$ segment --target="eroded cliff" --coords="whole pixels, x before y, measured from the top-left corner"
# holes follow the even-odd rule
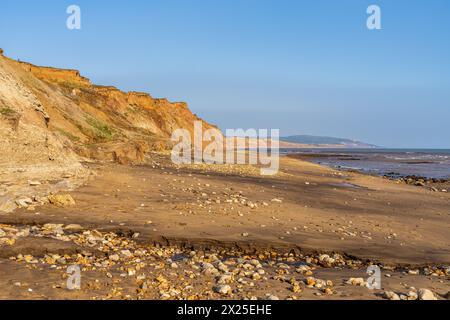
[[[174,129],[184,128],[193,132],[193,122],[201,120],[189,110],[186,103],[178,102],[173,103],[165,99],[156,99],[145,93],[135,92],[123,92],[114,87],[94,85],[77,71],[37,66],[7,58],[0,48],[0,179],[2,183],[0,190],[0,203],[5,203],[5,198],[13,186],[18,187],[19,182],[41,177],[47,180],[54,176],[82,176],[87,174],[80,162],[91,159],[114,161],[124,164],[142,163],[145,154],[151,150],[158,150],[170,147],[170,138]],[[4,176],[15,174],[18,183],[6,185]],[[211,127],[208,123],[204,123],[205,128]]]

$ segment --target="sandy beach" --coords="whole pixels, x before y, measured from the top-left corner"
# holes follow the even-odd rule
[[[83,165],[96,173],[84,185],[69,193],[76,204],[64,207],[49,204],[18,209],[13,214],[0,214],[0,228],[4,232],[0,259],[2,299],[45,299],[64,298],[87,299],[276,299],[415,299],[431,290],[437,299],[446,299],[450,290],[450,195],[446,192],[433,192],[428,189],[353,172],[341,172],[297,159],[281,157],[279,174],[272,177],[260,176],[258,168],[246,166],[193,165],[175,166],[165,153],[149,153],[145,165],[131,166],[92,162]],[[71,291],[66,288],[67,268],[74,261],[83,266],[81,290]],[[380,265],[382,273],[382,289],[370,291],[365,285],[367,267],[372,264]],[[61,181],[39,181],[43,185],[57,183]]]

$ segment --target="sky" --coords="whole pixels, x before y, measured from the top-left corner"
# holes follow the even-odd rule
[[[450,1],[446,0],[144,0],[113,1],[99,0],[40,0],[2,0],[0,11],[0,46],[7,56],[40,65],[77,69],[94,83],[115,86],[126,91],[145,91],[156,97],[166,97],[172,101],[186,101],[194,113],[223,129],[243,128],[280,129],[281,135],[308,134],[351,138],[386,147],[409,148],[450,148]],[[81,8],[81,30],[70,30],[66,27],[67,7],[74,4]],[[381,30],[369,30],[366,25],[368,5],[377,4],[381,10]]]

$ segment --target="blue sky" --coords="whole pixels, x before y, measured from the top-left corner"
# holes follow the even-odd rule
[[[353,138],[388,147],[413,147],[450,148],[450,0],[370,0],[291,0],[147,0],[113,1],[99,0],[45,1],[3,0],[0,10],[0,45],[8,56],[41,65],[78,69],[95,83],[116,86],[124,90],[146,91],[156,97],[167,97],[173,101],[187,101],[194,112],[222,128],[280,128],[282,135],[301,134],[326,135]],[[366,9],[371,4],[380,5],[382,14],[382,30],[369,31],[366,27]],[[80,5],[82,12],[82,29],[77,31],[66,29],[66,8],[72,4]]]

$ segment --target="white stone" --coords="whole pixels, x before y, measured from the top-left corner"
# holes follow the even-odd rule
[[[437,300],[437,299],[433,292],[427,289],[422,289],[424,288],[420,289],[419,288],[418,294],[419,300]]]
[[[350,278],[346,283],[351,285],[358,286],[365,286],[366,284],[366,283],[363,278]]]
[[[225,295],[231,294],[232,290],[230,286],[228,285],[217,285],[219,286],[215,286],[213,289],[215,292],[220,294]]]
[[[110,254],[109,259],[112,261],[119,261],[120,259],[119,255],[115,254],[111,255]]]
[[[400,299],[399,295],[392,291],[385,291],[387,292],[383,292],[382,297],[383,295],[383,298],[391,300],[400,300]]]
[[[227,284],[232,283],[233,279],[233,275],[231,274],[223,274],[225,275],[221,275],[217,280],[217,283],[220,284]]]

